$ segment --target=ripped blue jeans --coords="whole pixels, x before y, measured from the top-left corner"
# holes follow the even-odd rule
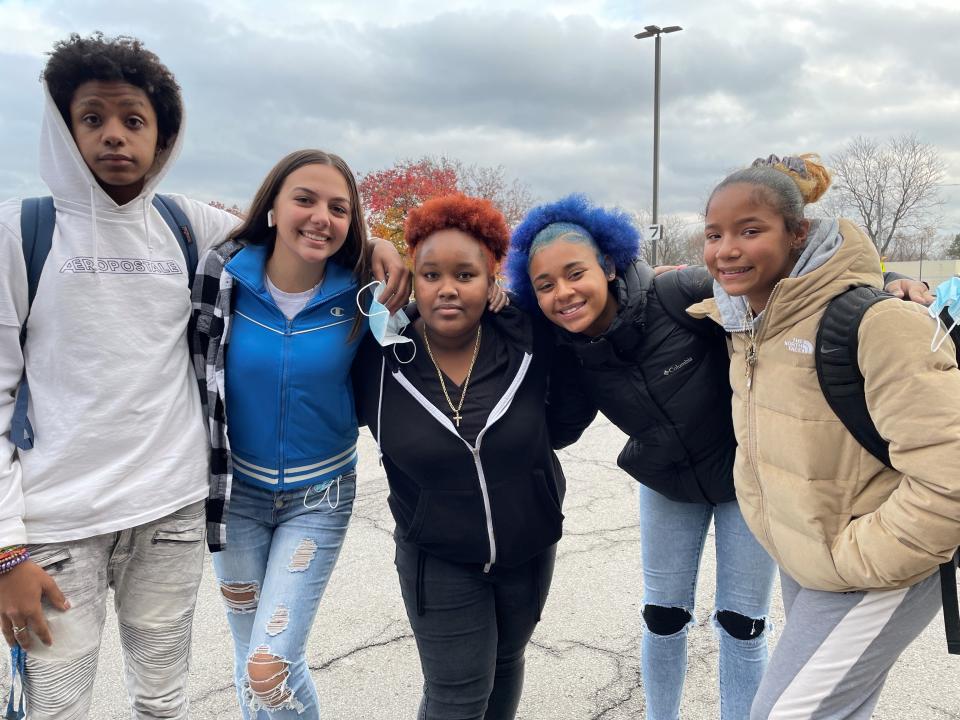
[[[322,596],[340,552],[352,512],[357,477],[352,471],[319,493],[313,486],[278,493],[239,482],[233,484],[227,522],[227,549],[213,554],[213,562],[235,646],[235,681],[244,720],[317,720],[320,716],[318,695],[305,658],[306,643]]]
[[[697,580],[701,558],[711,519],[715,525],[716,561],[716,591],[713,624],[719,639],[720,719],[725,720],[745,720],[767,664],[769,630],[766,624],[776,569],[776,565],[750,532],[735,501],[716,505],[675,502],[646,487],[640,486],[640,510],[645,616],[650,606],[683,609],[693,618]],[[651,632],[648,620],[643,631],[641,665],[648,720],[678,720],[687,665],[687,635],[692,619],[676,631],[665,635]],[[725,611],[765,622],[756,624],[759,635],[739,640],[727,632],[717,620],[717,613]]]

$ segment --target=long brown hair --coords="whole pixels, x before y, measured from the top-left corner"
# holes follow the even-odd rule
[[[251,244],[268,246],[268,257],[272,254],[276,238],[276,228],[268,226],[267,217],[284,182],[290,174],[302,167],[314,164],[330,166],[338,170],[343,177],[349,189],[350,213],[350,225],[344,245],[329,259],[352,271],[361,287],[370,281],[370,261],[367,246],[367,231],[356,180],[347,163],[338,155],[315,149],[302,149],[291,153],[280,160],[268,173],[255,195],[244,221],[231,233],[231,237]],[[358,312],[350,336],[351,340],[358,334],[364,317]]]

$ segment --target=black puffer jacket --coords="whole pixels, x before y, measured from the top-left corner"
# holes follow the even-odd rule
[[[668,273],[654,280],[652,268],[638,261],[610,283],[611,291],[616,293],[620,310],[606,333],[594,339],[560,330],[560,342],[572,349],[580,364],[579,374],[584,389],[607,418],[631,437],[618,457],[618,465],[641,483],[676,501],[717,504],[735,499],[732,472],[736,446],[731,416],[731,394],[728,375],[729,362],[724,336],[713,323],[694,320],[685,314],[685,307],[712,295],[712,280],[703,268],[694,267]]]

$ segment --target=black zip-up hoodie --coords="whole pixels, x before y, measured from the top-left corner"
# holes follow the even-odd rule
[[[579,361],[579,375],[585,389],[604,415],[630,437],[618,458],[618,465],[643,484],[675,501],[717,504],[735,499],[732,471],[736,445],[732,422],[728,356],[724,335],[709,324],[685,317],[685,307],[712,295],[712,281],[703,267],[693,267],[677,271],[674,277],[653,279],[653,270],[637,260],[610,283],[620,309],[609,329],[595,339],[557,329],[560,344],[571,349]],[[665,281],[674,281],[675,293],[659,290]]]
[[[493,409],[473,446],[459,435],[448,416],[427,399],[416,373],[407,374],[390,347],[382,348],[367,336],[355,360],[353,376],[360,423],[368,425],[379,446],[390,489],[388,501],[396,523],[396,539],[417,545],[422,551],[451,561],[511,567],[526,562],[560,540],[563,517],[561,507],[566,482],[553,449],[575,441],[596,413],[581,402],[576,391],[557,390],[548,398],[552,368],[564,360],[554,352],[553,331],[512,306],[495,315],[488,312],[484,322],[495,323],[508,348],[507,388]],[[413,333],[412,324],[420,315],[413,304],[404,310],[412,321],[405,333]],[[572,378],[569,366],[558,372],[557,377]]]

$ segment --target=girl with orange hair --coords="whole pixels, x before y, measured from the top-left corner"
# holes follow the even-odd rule
[[[552,578],[556,544],[561,534],[564,476],[553,450],[576,439],[595,414],[590,409],[578,414],[578,394],[551,388],[550,380],[555,364],[551,333],[513,306],[495,314],[485,311],[495,269],[507,249],[510,234],[502,216],[488,201],[457,195],[434,199],[409,214],[405,237],[414,259],[415,303],[405,309],[404,343],[379,348],[368,336],[354,366],[359,413],[376,439],[390,488],[389,502],[396,524],[396,562],[404,603],[417,643],[425,682],[418,718],[436,720],[450,718],[504,720],[514,718],[522,690],[525,648],[540,617]]]

